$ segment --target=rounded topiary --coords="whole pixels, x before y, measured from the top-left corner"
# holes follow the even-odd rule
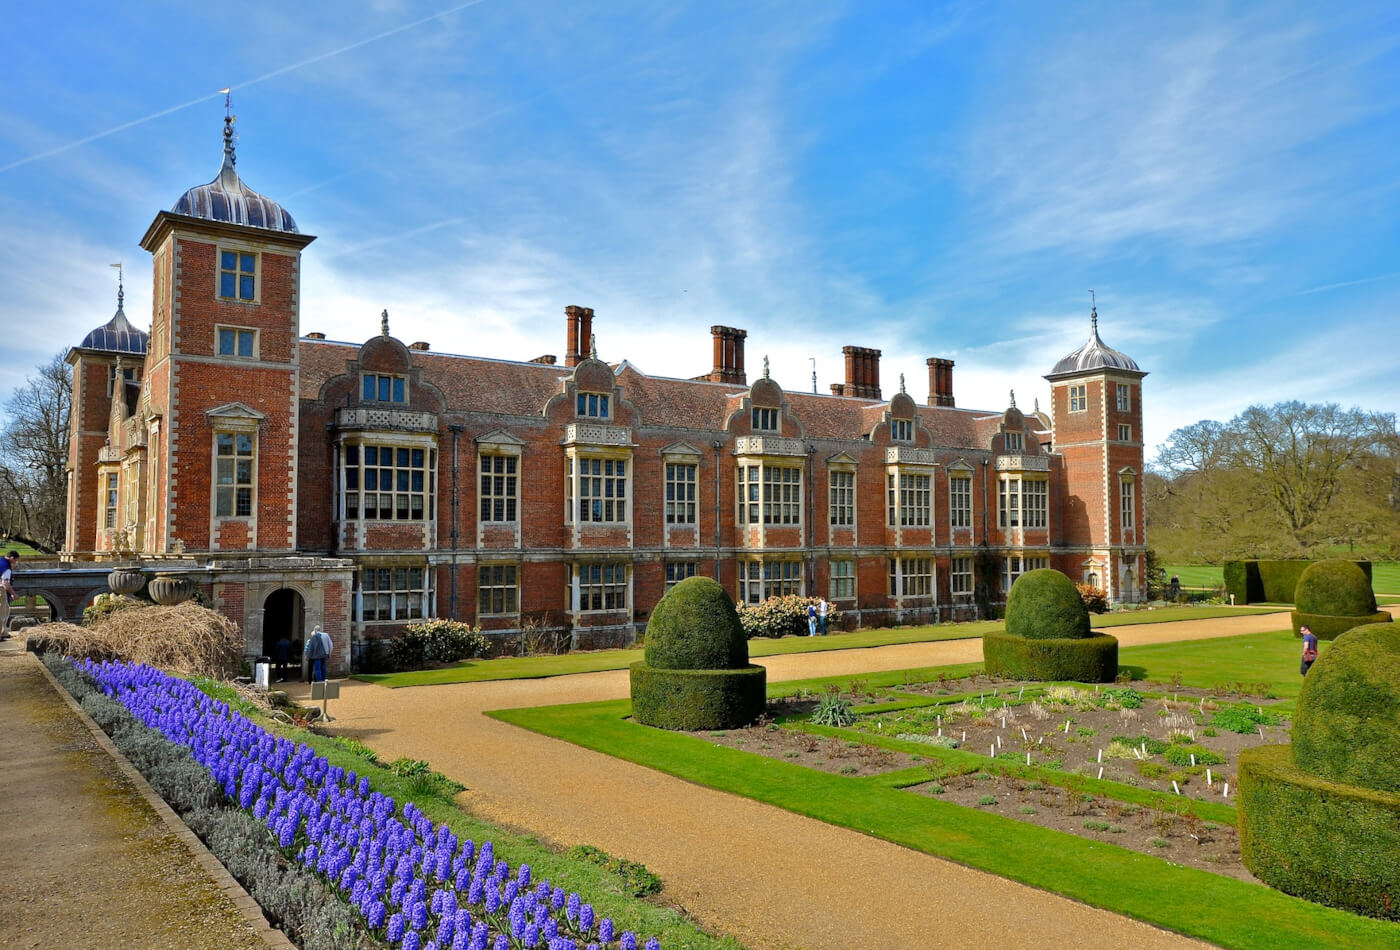
[[[697,576],[675,585],[657,605],[648,624],[643,662],[632,665],[630,678],[634,719],[644,724],[669,729],[729,729],[749,724],[763,712],[766,695],[766,669],[749,663],[747,643],[734,603],[725,590],[713,579]]]
[[[1305,676],[1297,704],[1292,732],[1294,762],[1302,769],[1329,781],[1400,794],[1400,622],[1362,626],[1339,636]]]
[[[1348,617],[1365,616],[1377,611],[1375,596],[1370,583],[1363,571],[1355,562],[1339,559],[1327,559],[1312,564],[1303,571],[1298,581],[1294,596],[1295,608],[1302,613]]]
[[[732,669],[745,667],[748,663],[747,641],[733,601],[721,585],[711,578],[696,576],[676,584],[657,604],[648,623],[645,641],[645,663],[654,669]]]
[[[1115,637],[1091,632],[1088,611],[1076,586],[1065,574],[1051,568],[1029,571],[1017,579],[1008,595],[1005,631],[985,634],[983,638],[984,667],[989,675],[1031,680],[1068,680],[1082,682],[1111,682],[1117,677],[1118,643]]]
[[[1319,639],[1333,639],[1358,626],[1388,622],[1392,619],[1387,612],[1378,610],[1371,585],[1364,572],[1355,562],[1338,559],[1330,559],[1313,563],[1300,574],[1294,595],[1296,608],[1291,615],[1294,634],[1301,637],[1301,628],[1306,625]]]
[[[1088,637],[1091,633],[1088,611],[1076,586],[1065,574],[1053,569],[1036,569],[1021,575],[1015,582],[1008,597],[1006,611],[1006,634],[1031,639],[1071,639]]]

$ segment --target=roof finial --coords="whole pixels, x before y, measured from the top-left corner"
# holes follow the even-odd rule
[[[1039,415],[1040,411],[1038,397],[1035,397],[1034,402],[1034,413]]]
[[[1016,402],[1015,398],[1014,389],[1010,390],[1010,408],[1015,409],[1016,407]]]
[[[1095,291],[1091,289],[1088,291],[1091,295],[1091,328],[1094,334],[1097,335],[1097,322],[1096,299]]]
[[[590,333],[590,349],[589,358],[594,360],[598,359],[596,340],[596,333]]]
[[[386,308],[382,311],[381,318],[381,335],[387,338],[390,334],[389,325],[389,316]]]
[[[905,374],[901,372],[899,377],[900,383],[900,390],[899,390],[901,394],[906,394],[905,378]]]
[[[119,313],[123,311],[124,299],[123,274],[123,264],[120,262],[109,265],[118,269],[118,279],[117,310]]]
[[[763,358],[763,375],[765,379],[770,377],[770,371],[769,358],[766,353]]]
[[[226,87],[220,91],[225,95],[225,102],[226,112],[223,131],[224,149],[226,160],[230,165],[236,164],[236,157],[234,149],[234,136],[233,125],[236,121],[236,117],[231,113],[231,87]]]

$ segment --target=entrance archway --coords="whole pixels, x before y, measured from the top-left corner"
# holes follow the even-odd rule
[[[300,660],[300,652],[304,636],[305,605],[301,593],[291,588],[281,588],[269,594],[264,603],[262,654],[277,661],[277,643],[284,634],[292,643],[289,659],[296,665]]]

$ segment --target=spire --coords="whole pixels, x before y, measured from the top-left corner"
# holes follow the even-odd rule
[[[123,264],[120,262],[109,265],[118,269],[117,313],[122,314],[124,310]]]
[[[765,379],[770,377],[770,371],[769,358],[766,353],[763,358],[763,375]]]
[[[389,325],[389,316],[386,308],[382,311],[381,318],[381,335],[387,338],[390,334]]]
[[[223,138],[223,163],[220,170],[219,180],[224,187],[229,188],[234,187],[238,181],[235,169],[236,162],[234,125],[237,117],[231,113],[231,101],[230,86],[222,90],[225,95],[226,114],[224,119]]]
[[[1091,295],[1091,331],[1093,336],[1097,337],[1097,322],[1096,299],[1095,291],[1091,289],[1088,291]]]

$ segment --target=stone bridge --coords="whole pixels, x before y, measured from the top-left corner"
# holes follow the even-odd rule
[[[13,575],[15,598],[12,608],[14,616],[34,615],[42,619],[60,620],[77,623],[81,622],[83,609],[99,594],[108,592],[107,576],[114,569],[112,564],[72,563],[26,559],[21,560]],[[28,608],[33,595],[41,595],[50,606],[49,618],[42,618],[42,607],[36,612]]]

